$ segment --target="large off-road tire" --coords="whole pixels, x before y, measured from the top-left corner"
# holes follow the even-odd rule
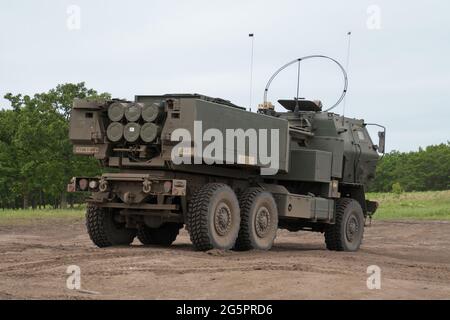
[[[363,237],[365,220],[361,206],[356,200],[348,198],[341,198],[336,201],[335,223],[326,227],[325,232],[325,240],[327,249],[337,251],[357,251],[361,245]]]
[[[179,233],[179,231],[182,225],[177,223],[165,223],[157,228],[151,228],[147,226],[143,226],[138,229],[137,233],[137,237],[142,244],[147,245],[151,245],[170,246],[176,239]]]
[[[225,184],[221,183],[208,183],[198,190],[194,195],[189,206],[189,230],[190,238],[196,249],[204,251],[215,248],[220,249],[231,249],[234,245],[239,232],[240,220],[240,212],[238,200],[233,190]]]
[[[190,228],[191,214],[193,210],[191,207],[192,207],[193,203],[193,201],[189,201],[188,204],[188,209],[185,216],[185,228],[188,233],[190,233]],[[190,190],[190,194],[192,194],[192,196],[195,196],[201,188],[199,187],[195,187]]]
[[[106,208],[101,208],[94,206],[88,206],[86,214],[86,225],[89,236],[93,243],[99,247],[106,247],[116,245],[128,245],[132,243],[136,235],[136,229],[127,229],[124,223],[117,222],[114,217],[114,210]]]
[[[272,194],[259,188],[250,188],[241,194],[239,198],[241,213],[241,222],[239,234],[234,248],[241,251],[254,249],[263,250],[269,250],[272,246],[276,236],[278,227],[278,211],[277,206]]]

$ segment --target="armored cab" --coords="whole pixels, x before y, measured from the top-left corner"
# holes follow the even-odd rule
[[[214,248],[243,250],[272,248],[278,227],[293,231],[304,230],[323,232],[327,249],[353,251],[360,247],[366,218],[375,212],[377,204],[365,198],[366,186],[374,177],[379,154],[384,152],[384,132],[380,132],[380,141],[377,146],[370,139],[365,121],[346,117],[323,110],[320,102],[296,98],[278,101],[287,111],[277,112],[270,103],[263,103],[257,113],[251,112],[226,100],[197,94],[169,94],[165,95],[137,95],[133,101],[117,100],[103,101],[75,100],[70,119],[70,136],[75,154],[96,157],[106,169],[100,177],[74,177],[68,187],[70,192],[88,192],[87,227],[91,239],[99,247],[129,244],[137,237],[142,244],[170,245],[176,238],[180,229],[185,225],[197,250],[208,250]]]

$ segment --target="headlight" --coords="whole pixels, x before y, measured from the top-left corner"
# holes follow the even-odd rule
[[[165,181],[163,186],[165,194],[166,193],[170,193],[172,189],[172,182],[170,181]]]
[[[88,185],[88,180],[83,178],[84,179],[80,179],[78,183],[80,190],[85,191],[87,189]]]
[[[98,186],[98,182],[95,180],[91,180],[89,183],[89,188],[92,189],[96,189]]]

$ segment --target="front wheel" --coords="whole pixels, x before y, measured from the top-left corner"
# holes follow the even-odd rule
[[[325,232],[325,240],[327,249],[337,251],[357,251],[361,245],[364,231],[364,217],[362,209],[360,205],[356,200],[348,198],[341,198],[336,201],[335,224],[327,226]]]
[[[87,207],[86,218],[86,225],[89,236],[93,243],[99,247],[106,247],[116,245],[128,245],[132,243],[136,235],[136,230],[126,228],[124,223],[117,221],[117,214],[114,209],[104,208],[90,205]]]

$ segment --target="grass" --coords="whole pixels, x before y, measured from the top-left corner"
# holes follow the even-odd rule
[[[379,203],[379,207],[373,218],[378,220],[401,219],[416,219],[439,220],[450,220],[450,190],[445,191],[411,192],[396,195],[392,193],[369,193],[367,196],[368,199],[378,201]]]
[[[25,223],[30,220],[53,219],[79,219],[81,220],[84,216],[85,212],[84,208],[77,208],[73,209],[39,209],[31,210],[33,209],[21,210],[23,209],[17,210],[0,210],[0,224],[16,224]]]
[[[418,219],[441,220],[450,220],[450,190],[445,191],[413,192],[396,195],[392,193],[368,193],[367,199],[378,201],[380,205],[373,218],[378,220],[401,219]],[[85,212],[85,207],[81,206],[74,209],[57,209],[15,210],[0,210],[0,224],[4,224],[25,222],[31,219],[60,219],[64,218],[77,219],[83,219]]]

